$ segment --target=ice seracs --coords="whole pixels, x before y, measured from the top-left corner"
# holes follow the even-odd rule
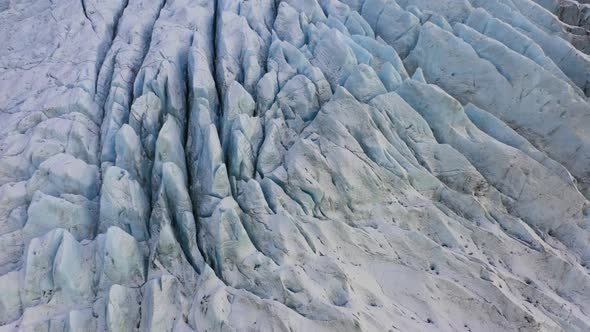
[[[0,2],[0,331],[285,331],[504,331],[585,331],[590,329],[590,100],[590,3],[586,0],[271,0],[79,1]]]

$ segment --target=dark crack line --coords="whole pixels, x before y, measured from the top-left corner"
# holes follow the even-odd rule
[[[107,55],[110,50],[117,35],[119,23],[129,3],[129,0],[125,0],[125,2],[121,11],[115,15],[113,30],[111,33],[110,43],[108,43],[108,46],[104,48],[103,53],[99,57],[97,62],[96,71],[95,89],[94,90],[96,94],[98,90],[98,83],[103,64],[105,60]],[[80,0],[83,1],[85,0]]]

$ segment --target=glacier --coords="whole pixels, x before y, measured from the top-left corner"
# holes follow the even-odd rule
[[[590,0],[0,0],[0,331],[590,331]]]

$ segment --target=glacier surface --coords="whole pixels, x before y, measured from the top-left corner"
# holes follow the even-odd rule
[[[590,331],[590,0],[0,0],[0,331],[570,331]]]

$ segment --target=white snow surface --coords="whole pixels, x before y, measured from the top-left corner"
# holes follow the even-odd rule
[[[0,332],[34,331],[590,331],[590,41],[590,0],[0,0]]]

